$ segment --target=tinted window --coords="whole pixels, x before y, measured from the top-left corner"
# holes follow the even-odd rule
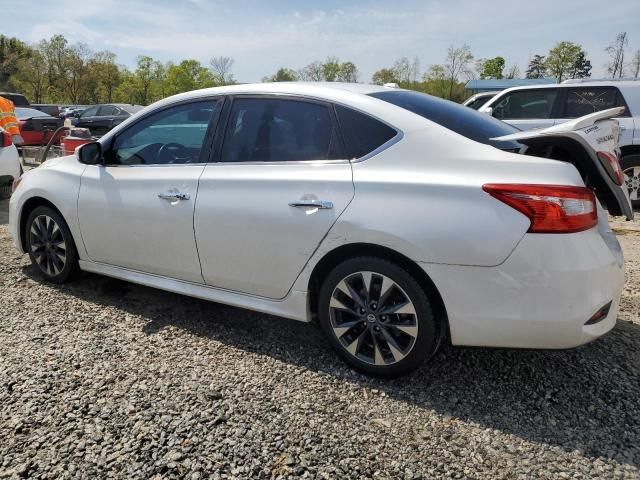
[[[482,96],[484,97],[480,97],[465,105],[466,106],[473,109],[477,110],[478,109],[490,100],[491,97],[487,96]]]
[[[185,164],[202,162],[201,153],[207,130],[216,106],[215,101],[202,101],[174,107],[164,110],[143,119],[117,136],[113,147],[107,156],[110,163],[127,165],[146,164]]]
[[[360,158],[370,153],[397,135],[397,131],[383,123],[367,115],[342,106],[336,106],[336,110],[344,138],[348,156],[350,158]]]
[[[599,111],[622,105],[617,101],[617,89],[613,88],[599,87],[586,87],[584,88],[570,88],[567,92],[567,99],[565,109],[564,118],[576,118]]]
[[[558,91],[555,89],[545,89],[541,90],[525,90],[512,92],[497,101],[493,106],[493,116],[499,119],[511,120],[514,119],[546,119],[551,118],[553,107]]]
[[[489,140],[492,138],[517,133],[519,130],[486,114],[478,112],[470,108],[453,102],[417,92],[399,90],[395,91],[379,92],[370,95],[408,110],[470,139],[478,142],[492,145],[502,149],[515,150],[521,146],[515,142],[502,142]]]
[[[221,162],[259,162],[340,159],[336,133],[328,106],[321,104],[295,100],[260,98],[234,100],[230,114],[222,151]]]
[[[88,108],[83,112],[81,116],[84,117],[96,116],[98,111],[98,106],[94,106]]]
[[[116,107],[107,105],[108,106],[101,106],[98,111],[98,116],[113,116],[118,115],[119,111],[120,110]]]

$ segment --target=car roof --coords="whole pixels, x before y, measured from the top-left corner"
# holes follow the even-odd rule
[[[512,87],[505,90],[502,93],[521,90],[533,90],[555,88],[576,88],[597,87],[601,87],[605,86],[610,87],[617,87],[625,89],[628,88],[640,88],[640,80],[608,81],[605,80],[601,81],[590,81],[570,83],[550,84],[533,85]]]

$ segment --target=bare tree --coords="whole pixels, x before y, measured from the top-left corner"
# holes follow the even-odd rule
[[[223,85],[234,83],[234,79],[231,73],[231,69],[234,63],[234,59],[230,57],[221,56],[211,58],[210,63],[211,71],[215,78],[216,83]]]
[[[632,59],[629,65],[630,68],[633,76],[633,78],[638,79],[640,75],[640,49],[636,50],[632,57]]]
[[[515,79],[520,77],[521,73],[520,69],[518,65],[514,63],[508,67],[507,66],[506,73],[503,75],[508,79]]]
[[[323,64],[319,61],[315,61],[303,68],[298,72],[299,78],[304,81],[314,81],[318,82],[324,80]]]
[[[628,44],[627,32],[621,32],[616,37],[614,43],[605,49],[610,56],[611,59],[607,66],[607,71],[611,74],[612,78],[621,78],[624,73],[624,59],[625,49]]]
[[[474,58],[468,45],[466,44],[456,49],[452,44],[449,48],[448,47],[446,61],[444,66],[449,82],[449,99],[453,98],[453,90],[461,75],[470,75],[471,71],[469,67]]]

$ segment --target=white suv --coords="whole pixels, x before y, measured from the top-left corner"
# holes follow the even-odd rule
[[[604,81],[572,80],[561,84],[516,87],[504,90],[478,109],[523,130],[539,129],[551,126],[598,111],[620,106],[625,107],[625,113],[617,118],[620,125],[619,141],[622,166],[625,174],[625,180],[634,207],[640,207],[640,80]]]
[[[18,152],[12,141],[12,136],[1,128],[0,129],[0,199],[9,196],[13,182],[21,175],[21,165]]]

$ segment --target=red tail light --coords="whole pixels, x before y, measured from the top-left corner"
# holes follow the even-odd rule
[[[597,213],[595,197],[592,191],[585,187],[549,185],[499,184],[485,184],[482,189],[499,200],[517,210],[529,218],[531,224],[528,232],[533,233],[570,233],[582,231],[594,227],[597,223]]]
[[[624,177],[622,169],[619,162],[618,156],[610,152],[600,151],[596,153],[598,157],[605,165],[609,164],[613,172],[613,179],[618,185],[622,185],[624,181]]]
[[[7,147],[12,145],[12,135],[5,131],[2,131],[2,137],[0,140],[2,141],[1,146],[3,147]]]

